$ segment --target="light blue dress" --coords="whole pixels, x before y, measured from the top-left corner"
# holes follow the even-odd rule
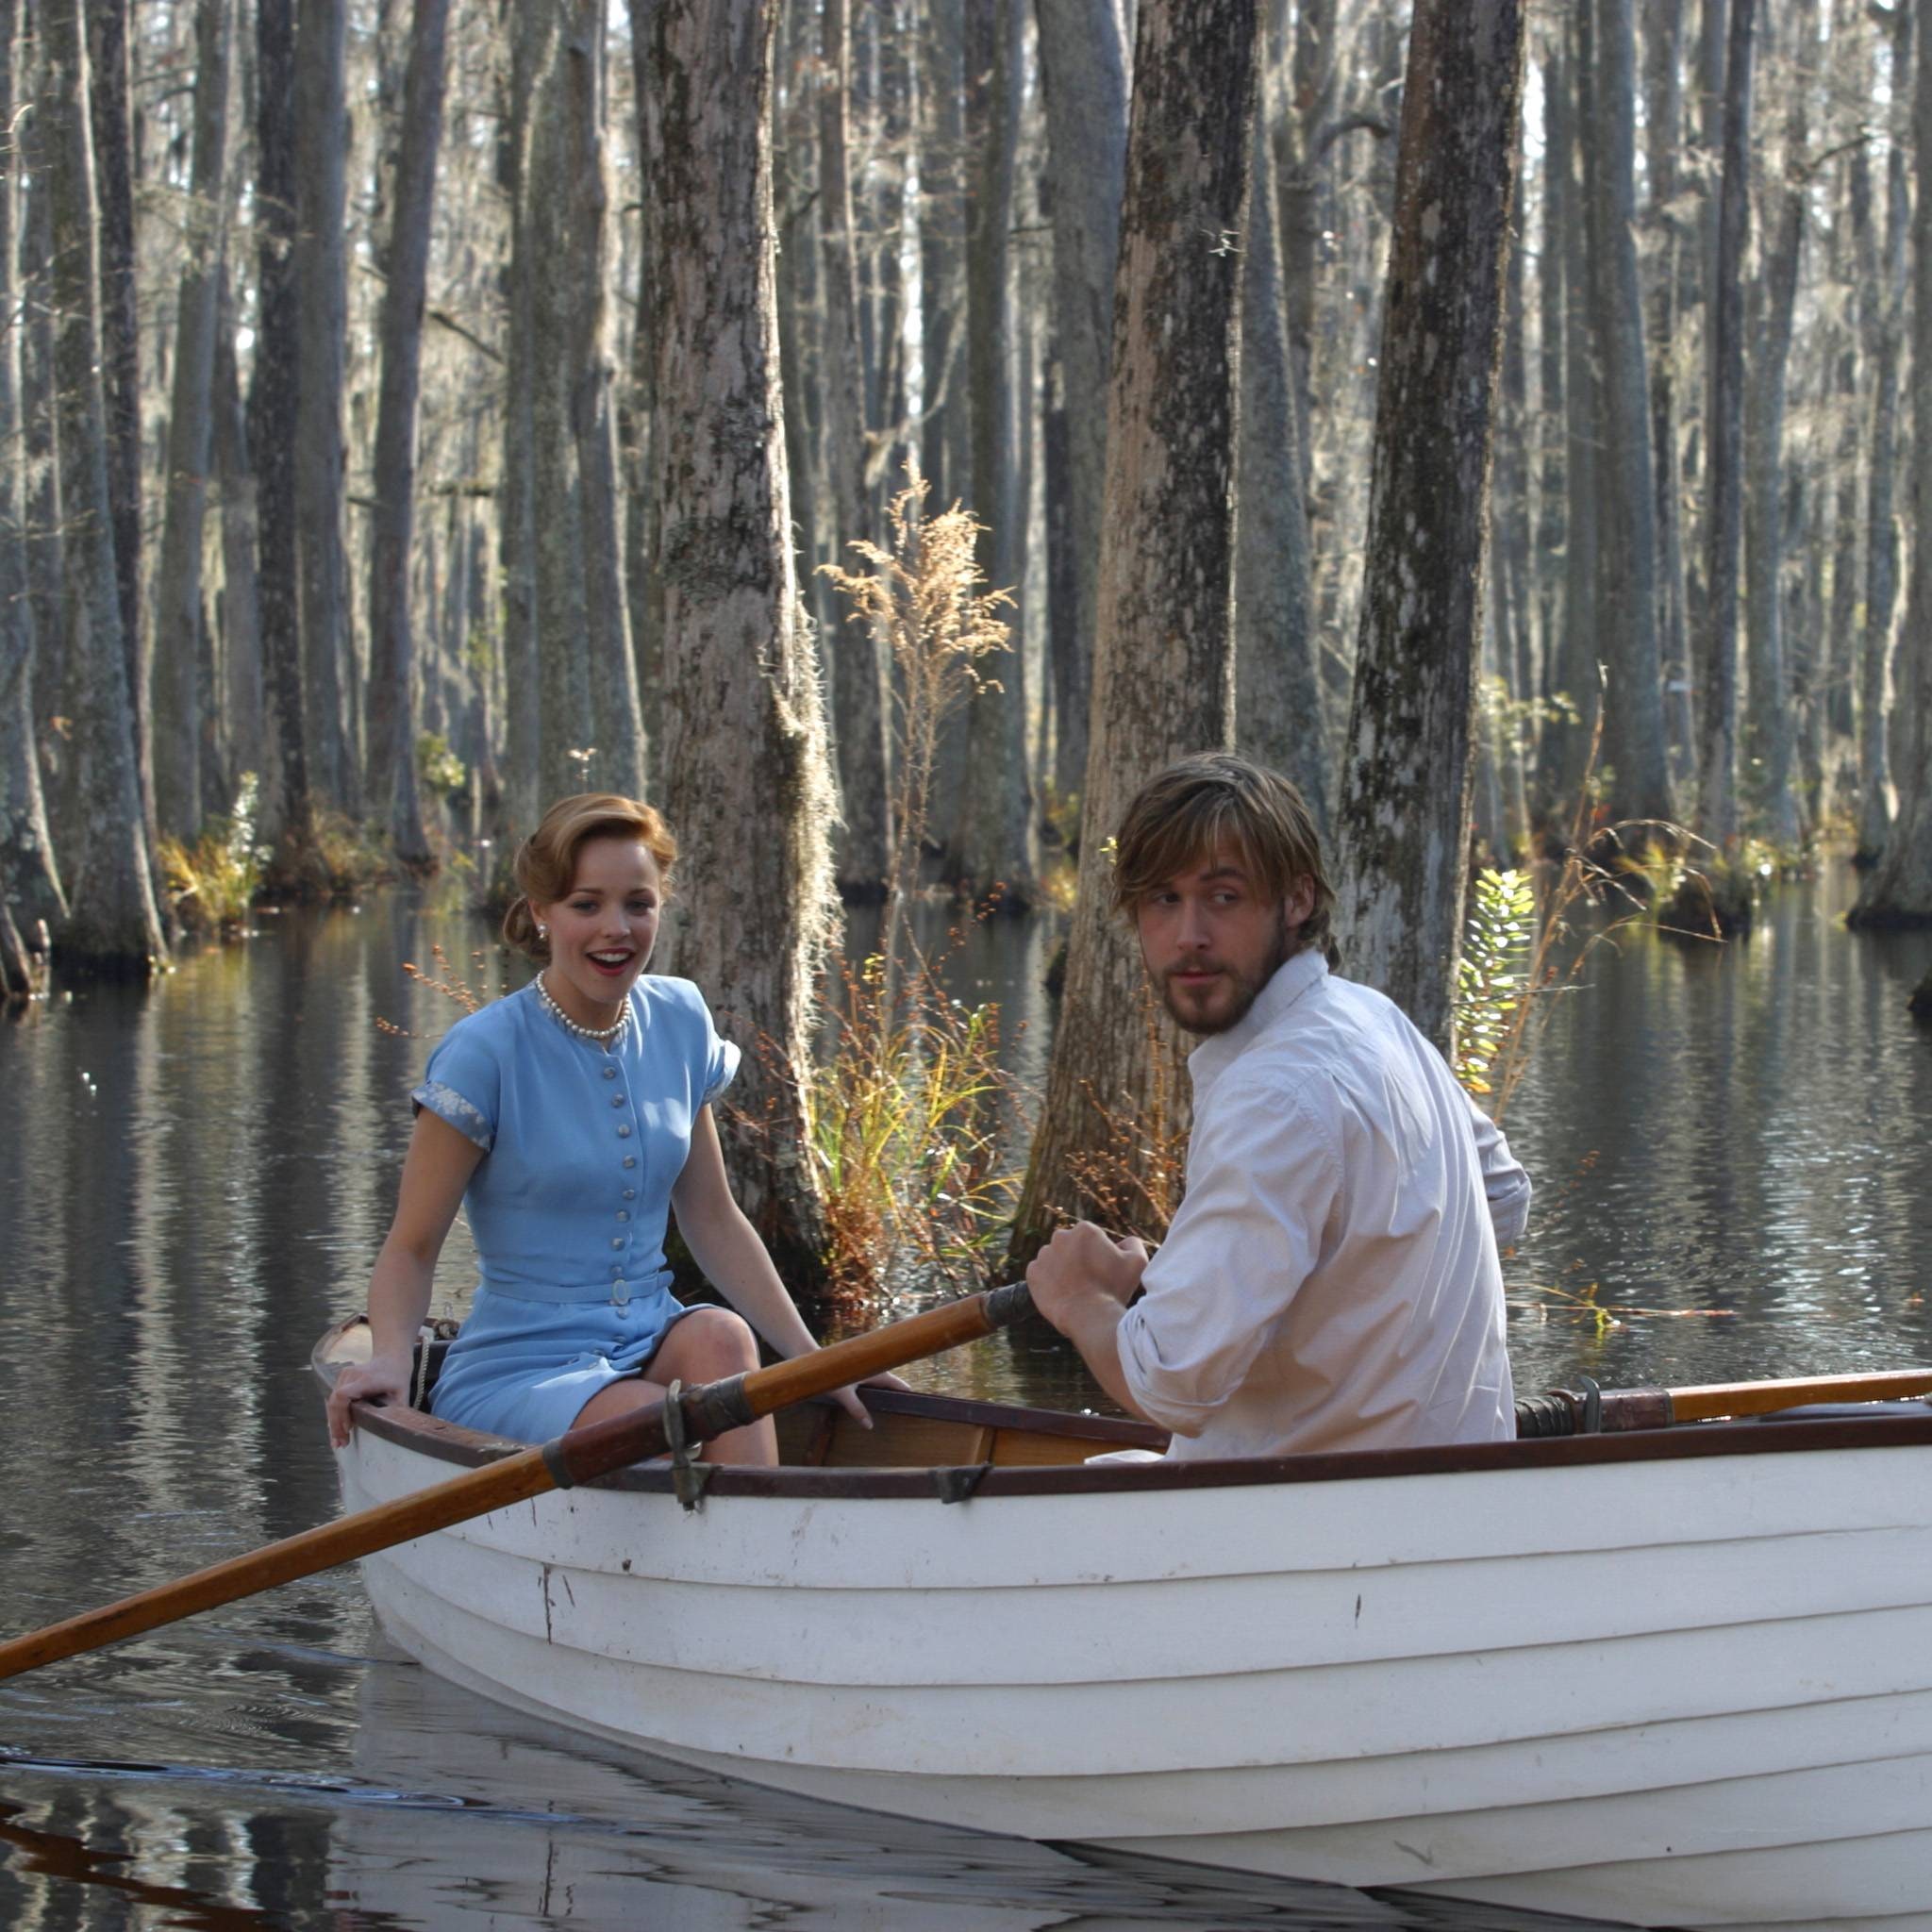
[[[723,1091],[738,1070],[739,1048],[719,1037],[697,988],[683,979],[644,975],[631,991],[632,1024],[613,1052],[567,1032],[527,986],[458,1022],[437,1045],[412,1099],[485,1150],[463,1197],[482,1272],[472,1310],[449,1351],[432,1397],[433,1412],[457,1424],[525,1441],[546,1441],[571,1426],[582,1406],[608,1385],[642,1368],[684,1308],[672,1295],[663,1249],[672,1188],[685,1165],[697,1111]]]

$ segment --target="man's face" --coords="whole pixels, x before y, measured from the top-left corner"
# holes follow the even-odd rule
[[[1295,880],[1285,901],[1264,896],[1241,853],[1225,845],[1148,893],[1136,908],[1135,919],[1145,966],[1173,1018],[1185,1030],[1202,1036],[1224,1032],[1245,1016],[1264,985],[1294,948],[1299,928],[1313,909],[1313,884],[1306,875]]]

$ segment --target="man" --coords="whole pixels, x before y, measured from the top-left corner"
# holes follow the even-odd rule
[[[1381,993],[1330,975],[1326,955],[1333,897],[1307,808],[1288,781],[1230,755],[1187,758],[1156,777],[1131,804],[1117,839],[1114,906],[1134,923],[1147,972],[1175,1022],[1203,1040],[1190,1057],[1194,1103],[1185,1197],[1157,1255],[1085,1222],[1058,1232],[1026,1273],[1036,1303],[1123,1407],[1174,1432],[1171,1457],[1240,1457],[1498,1440],[1515,1433],[1498,1251],[1522,1234],[1531,1188],[1497,1128],[1473,1106],[1432,1044]]]

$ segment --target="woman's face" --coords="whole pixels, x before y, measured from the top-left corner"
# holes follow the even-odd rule
[[[614,835],[591,839],[579,847],[572,891],[555,903],[533,908],[538,923],[546,927],[551,957],[546,982],[553,997],[580,1024],[606,1024],[649,961],[657,935],[663,885],[657,862],[645,843]]]

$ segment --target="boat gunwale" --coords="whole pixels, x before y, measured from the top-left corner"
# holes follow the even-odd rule
[[[1893,1408],[1859,1417],[1687,1423],[1658,1428],[1418,1448],[1308,1453],[1286,1457],[1053,1465],[974,1464],[973,1499],[1273,1486],[1856,1449],[1932,1446],[1932,1405],[1920,1405],[1917,1414]],[[960,1465],[827,1468],[790,1464],[760,1470],[714,1467],[707,1484],[707,1497],[755,1496],[802,1501],[878,1499],[932,1500],[939,1478]],[[868,1388],[866,1402],[883,1412],[1078,1437],[1120,1446],[1164,1440],[1164,1433],[1138,1422],[920,1392]],[[462,1427],[410,1407],[355,1405],[356,1426],[435,1460],[476,1468],[533,1446]],[[672,1472],[662,1464],[635,1465],[598,1478],[589,1487],[653,1494],[673,1493]],[[337,1366],[323,1357],[344,1324],[325,1333],[311,1355],[311,1368],[327,1386]]]

